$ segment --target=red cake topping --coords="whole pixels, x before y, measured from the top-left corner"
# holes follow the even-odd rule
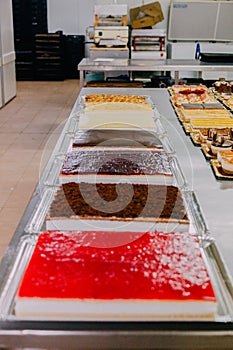
[[[112,300],[119,299],[128,300],[132,299],[143,300],[186,300],[215,301],[215,297],[204,261],[202,257],[196,235],[185,233],[162,233],[158,232],[141,234],[137,233],[120,233],[129,239],[128,243],[122,245],[110,247],[97,247],[107,241],[111,240],[111,232],[54,232],[50,231],[40,235],[33,254],[22,280],[18,295],[20,297],[58,298],[59,299],[68,298],[99,300]]]

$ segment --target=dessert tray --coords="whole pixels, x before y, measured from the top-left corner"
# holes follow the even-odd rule
[[[93,341],[101,341],[102,345],[109,333],[113,336],[117,334],[124,337],[125,331],[135,342],[135,335],[142,337],[143,341],[140,348],[144,348],[148,333],[151,331],[157,342],[173,329],[175,335],[183,332],[210,331],[218,331],[231,329],[233,320],[233,294],[232,283],[221,256],[218,251],[215,241],[211,236],[195,193],[191,190],[184,176],[173,147],[170,142],[160,120],[160,116],[150,98],[146,97],[153,109],[155,128],[148,139],[148,143],[157,143],[160,149],[167,153],[173,176],[171,186],[178,188],[189,219],[188,228],[184,231],[187,235],[196,234],[202,256],[205,262],[217,301],[217,311],[214,317],[205,319],[195,317],[191,319],[173,318],[166,318],[162,319],[154,317],[151,312],[146,312],[143,318],[130,316],[122,311],[125,306],[120,303],[121,312],[115,309],[110,309],[110,317],[103,316],[101,311],[93,317],[84,311],[80,316],[68,317],[63,315],[49,316],[20,316],[15,314],[16,297],[21,281],[41,233],[46,231],[46,220],[51,205],[60,186],[59,176],[67,153],[73,150],[82,149],[82,147],[73,147],[74,142],[81,135],[78,126],[80,114],[85,107],[86,99],[85,95],[78,100],[68,119],[35,191],[17,230],[12,242],[8,249],[0,274],[0,300],[1,330],[10,336],[7,340],[9,344],[17,345],[17,337],[26,335],[21,331],[26,329],[33,336],[42,335],[40,346],[48,347],[49,342],[54,341],[59,349],[60,341],[64,343],[63,349],[67,346],[66,342],[72,339],[75,349],[80,345],[80,340],[83,335],[83,347],[88,348],[87,344],[93,347]],[[113,229],[113,225],[105,222],[104,226],[100,227],[99,232],[104,230],[109,232]],[[159,227],[154,224],[148,228],[148,232],[158,231]],[[120,153],[121,148],[125,151],[128,146],[116,146],[116,154]],[[150,145],[142,148],[150,153]],[[99,129],[97,138],[104,136]],[[112,152],[115,146],[105,147]],[[137,131],[129,129],[133,136]],[[31,346],[30,339],[24,343]],[[95,144],[94,150],[100,146]],[[119,230],[119,236],[123,231]],[[111,348],[115,346],[113,341]],[[15,333],[11,334],[12,328]]]
[[[228,139],[230,144],[231,140],[230,131],[228,137],[223,130],[232,130],[232,116],[229,110],[232,111],[229,107],[226,102],[232,93],[227,94],[225,101],[224,98],[224,94],[217,93],[214,88],[209,88],[209,96],[210,100],[208,102],[198,101],[201,95],[197,94],[196,100],[192,103],[187,100],[186,89],[188,92],[188,86],[183,87],[181,86],[175,86],[175,88],[172,87],[168,88],[170,95],[170,102],[172,105],[177,117],[183,128],[185,134],[189,136],[194,146],[201,146],[201,150],[204,156],[208,161],[212,160],[211,165],[214,174],[217,180],[231,180],[232,176],[231,174],[227,174],[222,171],[221,164],[216,161],[217,156],[212,153],[200,134],[203,127],[207,128],[209,131],[213,130],[217,139],[218,135],[223,140]],[[185,93],[183,94],[178,93],[184,89]],[[199,113],[197,119],[196,118],[195,113]],[[173,96],[177,96],[178,102],[176,100]],[[187,118],[182,114],[186,110],[185,114]],[[193,98],[196,96],[192,97],[193,93],[189,95]],[[205,111],[202,116],[202,111]]]
[[[199,133],[195,132],[191,132],[190,135],[190,137],[192,141],[195,146],[201,146],[201,142],[200,138]]]
[[[226,181],[232,181],[233,179],[233,174],[226,174],[223,170],[221,166],[221,163],[215,158],[210,160],[211,167],[215,176],[217,180]]]
[[[192,129],[189,123],[182,123],[182,125],[186,135],[190,135],[190,134],[192,130]]]
[[[228,90],[228,93],[227,91],[223,92],[220,92],[216,91],[215,87],[211,87],[210,89],[215,95],[218,100],[227,108],[232,112],[233,112],[233,93]]]
[[[107,147],[134,147],[142,148],[147,147],[163,148],[161,142],[157,136],[157,133],[151,132],[143,129],[139,130],[123,130],[111,129],[107,130],[101,129],[89,129],[91,130],[80,131],[76,132],[74,140],[72,144],[72,148],[81,147],[98,147],[96,146]]]
[[[151,98],[149,95],[131,95],[109,94],[91,94],[85,95],[85,94],[81,96],[80,101],[80,106],[84,108],[84,109],[89,105],[101,105],[105,103],[121,103],[130,104],[142,107],[151,108],[155,110],[157,113],[157,111],[156,107]]]
[[[101,311],[99,314],[91,316],[87,305],[87,311],[83,310],[81,315],[77,316],[48,315],[28,316],[19,316],[15,314],[16,296],[21,280],[27,266],[35,248],[35,245],[38,239],[39,234],[32,234],[21,239],[17,249],[17,256],[12,265],[11,271],[8,277],[8,281],[3,288],[0,303],[1,316],[3,320],[10,322],[22,322],[27,325],[31,322],[33,323],[41,321],[46,322],[51,325],[57,321],[64,322],[63,326],[68,329],[75,322],[84,322],[87,326],[89,322],[101,322],[105,321],[126,322],[133,322],[143,320],[137,316],[127,316],[127,305],[124,311],[120,310],[118,313],[115,309],[113,304],[108,311],[108,316],[103,317]],[[152,321],[157,323],[167,321],[181,321],[189,321],[192,329],[192,322],[201,321],[205,323],[212,322],[223,323],[232,321],[232,303],[231,296],[226,286],[224,279],[227,279],[227,275],[224,275],[224,267],[218,253],[214,242],[210,237],[200,238],[200,250],[210,277],[217,301],[217,312],[213,319],[198,318],[198,316],[191,318],[183,318],[179,319],[170,317],[161,319],[157,316],[153,317],[153,313],[144,311],[143,321]],[[219,268],[223,269],[221,272]]]
[[[114,94],[90,94],[81,96],[80,101],[80,108],[82,113],[93,113],[107,115],[108,113],[111,123],[115,120],[111,120],[111,116],[116,114],[119,118],[121,114],[125,114],[126,117],[132,113],[135,113],[135,117],[140,115],[137,113],[145,113],[145,116],[148,112],[155,119],[159,117],[159,113],[154,103],[149,95],[123,95],[125,96]]]
[[[202,144],[201,147],[201,149],[206,159],[206,160],[210,161],[212,159],[216,159],[216,155],[213,154],[211,150],[207,144]]]
[[[143,128],[152,131],[156,129],[155,124],[155,119],[159,117],[159,114],[154,104],[149,96],[126,95],[110,94],[89,94],[81,97],[80,104],[81,109],[78,122],[79,128],[84,130],[92,128],[99,129],[118,129],[122,130],[126,129],[130,129],[134,130]]]
[[[182,124],[186,121],[185,120],[183,116],[179,107],[174,106],[174,109],[176,113],[178,119],[181,124]]]

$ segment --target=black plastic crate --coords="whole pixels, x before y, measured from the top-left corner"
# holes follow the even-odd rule
[[[36,34],[35,37],[35,45],[36,57],[39,52],[39,55],[44,54],[42,53],[53,55],[53,54],[63,56],[64,54],[64,36],[61,34],[52,33],[50,34]]]
[[[34,52],[31,50],[16,50],[16,62],[30,62],[34,63]]]
[[[33,81],[35,78],[35,73],[34,62],[16,62],[16,80],[28,80]]]
[[[59,71],[64,71],[64,67],[63,62],[59,61],[50,61],[50,62],[46,60],[47,61],[42,61],[40,62],[36,61],[35,64],[36,69],[44,68],[45,69],[51,69],[55,68],[61,70]]]
[[[36,56],[50,55],[57,56],[63,56],[64,48],[59,46],[54,45],[48,46],[50,45],[43,46],[35,44],[35,52]]]
[[[72,79],[75,78],[77,79],[79,77],[79,73],[77,69],[77,66],[81,60],[85,57],[85,36],[83,35],[66,35],[65,40],[65,47],[64,51],[65,51],[64,55],[65,73],[66,78]]]
[[[58,32],[56,33],[37,33],[35,36],[35,40],[41,40],[45,41],[54,40],[61,41],[63,39],[63,35],[62,32]]]
[[[63,71],[62,71],[55,69],[50,69],[38,68],[36,71],[35,79],[38,80],[64,80],[64,75]]]
[[[20,38],[24,40],[29,40],[27,39],[33,40],[33,35],[36,33],[47,33],[48,29],[47,20],[47,0],[12,0],[13,14],[14,30],[14,34],[15,38]]]

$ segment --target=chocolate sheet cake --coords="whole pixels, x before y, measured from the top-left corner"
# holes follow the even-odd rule
[[[123,183],[113,184],[105,184],[76,183],[66,183],[60,186],[50,207],[46,223],[48,229],[62,229],[66,230],[81,229],[85,226],[85,220],[90,220],[92,224],[96,225],[98,220],[102,224],[110,228],[114,227],[114,223],[125,222],[160,224],[175,224],[179,224],[186,229],[189,225],[189,219],[180,190],[176,186],[132,184]],[[144,225],[135,226],[136,230],[140,229],[144,230],[149,227]],[[166,230],[168,227],[161,226]]]
[[[90,129],[88,130],[79,130],[77,134],[73,143],[73,147],[93,146],[122,147],[151,147],[162,148],[162,144],[158,137],[156,133],[144,130],[116,130],[112,129],[107,130],[103,129]]]

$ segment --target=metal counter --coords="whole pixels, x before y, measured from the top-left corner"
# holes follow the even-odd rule
[[[95,349],[187,349],[191,350],[206,349],[232,349],[233,339],[233,325],[232,318],[223,322],[130,322],[101,322],[49,321],[45,320],[23,321],[1,315],[0,326],[0,348],[29,348],[54,349],[80,349],[84,350]],[[210,255],[214,259],[218,256],[218,268],[224,277],[226,276],[226,286],[232,289],[233,262],[232,258],[233,242],[233,220],[231,206],[233,195],[233,181],[217,182],[209,165],[206,161],[199,148],[194,146],[189,138],[185,134],[169,101],[169,95],[166,89],[117,89],[113,88],[111,93],[150,95],[158,110],[161,114],[161,121],[175,150],[184,175],[189,185],[195,192],[199,201],[211,237],[215,238],[216,244],[211,248]],[[10,275],[17,256],[17,247],[22,237],[26,235],[24,228],[32,212],[39,203],[41,195],[40,189],[44,181],[44,173],[22,218],[0,266],[0,292],[2,293],[5,284],[11,285]],[[70,137],[63,130],[49,162],[47,168],[53,163],[57,149],[63,145],[65,137]],[[72,117],[77,113],[80,97],[79,97],[65,126],[70,132],[74,126]],[[110,93],[109,88],[84,88],[79,96],[89,93]]]
[[[124,70],[130,73],[134,71],[150,71],[152,72],[157,71],[161,71],[165,72],[170,71],[174,71],[175,80],[175,84],[178,84],[179,80],[179,72],[182,71],[205,72],[210,71],[221,71],[226,72],[233,71],[233,64],[211,63],[202,62],[198,60],[176,59],[159,59],[155,60],[141,59],[105,59],[103,58],[92,60],[88,58],[84,58],[78,65],[78,69],[80,74],[80,87],[84,87],[85,73],[86,71],[99,72],[120,71]]]

